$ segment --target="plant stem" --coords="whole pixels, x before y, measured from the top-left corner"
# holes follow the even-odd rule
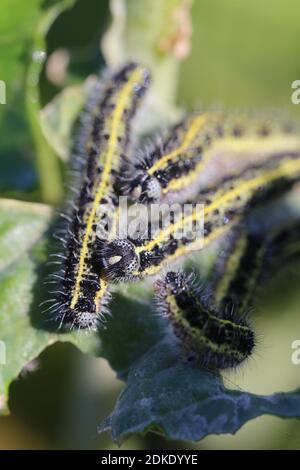
[[[40,124],[39,115],[40,107],[39,80],[43,64],[46,57],[46,47],[44,39],[50,27],[61,12],[67,8],[69,8],[74,4],[74,0],[66,0],[51,8],[43,15],[34,35],[32,55],[30,63],[28,67],[26,82],[26,106],[31,130],[35,145],[36,155],[36,166],[39,178],[41,197],[42,202],[53,204],[58,204],[61,200],[63,192],[61,171],[58,159],[51,149],[43,135]]]

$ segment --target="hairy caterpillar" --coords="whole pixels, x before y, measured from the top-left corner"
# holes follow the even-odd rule
[[[116,195],[116,178],[121,166],[123,156],[129,151],[132,121],[139,103],[144,94],[149,81],[149,73],[143,66],[132,63],[127,65],[109,79],[102,87],[101,96],[94,99],[94,105],[87,111],[90,115],[84,124],[84,145],[82,145],[82,159],[86,161],[81,170],[78,193],[74,201],[68,218],[69,222],[62,241],[64,245],[61,270],[56,277],[58,279],[57,300],[52,309],[56,314],[61,324],[79,328],[95,328],[98,321],[103,315],[109,297],[108,284],[95,260],[95,242],[97,229],[104,224],[102,209],[105,205],[109,205],[111,218],[116,217],[118,213]]]
[[[241,311],[245,311],[249,305],[254,304],[257,293],[261,287],[269,277],[270,272],[276,268],[280,269],[290,261],[300,256],[300,220],[296,219],[282,225],[273,227],[269,232],[257,233],[251,231],[245,226],[239,227],[231,232],[227,240],[227,248],[225,248],[225,256],[220,256],[217,261],[211,281],[211,288],[213,292],[214,302],[220,309],[230,302],[233,302]]]
[[[241,317],[237,311],[228,309],[220,314],[213,306],[207,305],[202,299],[201,293],[192,283],[190,278],[181,273],[169,272],[164,279],[156,284],[156,292],[159,311],[170,318],[175,335],[181,340],[189,360],[198,360],[205,367],[213,369],[223,369],[236,366],[249,357],[253,350],[255,344],[254,333],[245,316]]]
[[[257,292],[267,278],[267,274],[276,266],[282,267],[290,258],[300,255],[300,221],[296,220],[282,227],[273,229],[270,233],[263,233],[259,234],[251,233],[243,226],[233,230],[228,238],[224,254],[217,262],[215,268],[214,281],[210,284],[210,296],[195,287],[190,277],[180,273],[168,272],[164,280],[156,282],[156,293],[159,310],[170,319],[175,334],[181,341],[188,358],[199,361],[204,367],[215,369],[223,369],[237,366],[250,356],[255,346],[255,336],[247,315],[250,308],[255,305]]]
[[[195,222],[199,214],[194,210],[189,216],[182,218],[177,222],[171,223],[162,229],[157,231],[151,239],[141,240],[115,240],[98,249],[98,259],[102,259],[109,268],[106,272],[111,279],[137,279],[157,274],[165,265],[207,245],[224,234],[248,212],[250,208],[264,201],[272,196],[277,195],[290,188],[291,184],[300,178],[300,151],[289,153],[275,153],[262,165],[249,166],[245,171],[236,177],[226,178],[216,187],[198,194],[198,202],[204,204],[204,228],[203,237],[179,238],[174,237],[177,231],[184,232],[185,226]]]
[[[239,151],[244,152],[254,146],[258,146],[266,140],[266,147],[263,152],[265,156],[268,151],[272,153],[277,149],[283,148],[287,151],[292,151],[299,142],[292,136],[286,135],[289,129],[277,125],[269,121],[260,121],[244,116],[231,116],[221,112],[205,112],[205,113],[189,115],[178,124],[171,128],[164,140],[160,139],[153,148],[137,158],[133,165],[129,165],[128,174],[128,181],[124,184],[125,192],[131,196],[133,200],[143,203],[150,203],[160,200],[184,202],[198,191],[207,188],[207,176],[210,184],[217,184],[218,177],[229,176],[231,171],[240,172],[245,168],[245,158],[237,159],[234,163],[229,161],[229,168],[226,168],[226,160],[222,157],[221,166],[219,156],[224,150],[230,153]]]

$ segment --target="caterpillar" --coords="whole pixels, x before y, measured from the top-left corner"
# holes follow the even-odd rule
[[[95,246],[96,234],[99,227],[105,231],[106,226],[111,227],[107,234],[108,240],[114,228],[114,220],[118,215],[116,182],[118,173],[122,164],[122,158],[129,152],[132,123],[138,106],[144,94],[150,79],[148,70],[137,64],[129,63],[103,83],[101,96],[93,99],[94,105],[89,107],[90,118],[84,120],[83,127],[84,141],[82,158],[86,162],[82,168],[78,191],[72,204],[71,210],[67,217],[68,223],[62,240],[63,246],[63,254],[58,256],[62,259],[60,272],[54,276],[58,282],[56,303],[52,306],[51,315],[55,314],[61,325],[83,329],[85,328],[96,329],[99,319],[103,318],[110,295],[107,281],[103,275],[99,266],[95,261]],[[108,206],[110,225],[105,217]],[[98,94],[99,87],[95,90]]]
[[[255,303],[255,299],[259,291],[268,279],[270,272],[276,272],[286,265],[292,260],[296,260],[300,254],[300,223],[299,219],[295,219],[281,225],[273,227],[269,232],[257,233],[250,230],[245,226],[239,227],[231,232],[226,242],[227,246],[224,251],[225,255],[219,257],[216,263],[213,276],[210,282],[210,288],[214,294],[214,303],[221,309],[230,302],[238,305],[240,310],[244,311],[250,305]]]
[[[248,315],[249,309],[255,305],[257,294],[268,278],[268,275],[275,266],[282,267],[291,257],[300,256],[300,221],[296,220],[282,227],[276,228],[270,233],[251,233],[243,225],[238,227],[230,233],[224,251],[224,255],[218,259],[214,271],[214,281],[210,284],[209,295],[195,287],[190,276],[180,273],[168,272],[164,279],[157,282],[155,288],[158,308],[161,313],[169,318],[175,335],[181,340],[186,356],[189,360],[200,362],[203,367],[214,369],[224,369],[238,366],[253,353],[256,341],[254,332]]]
[[[164,139],[159,139],[153,147],[140,155],[133,164],[128,166],[127,175],[124,179],[124,192],[134,200],[143,203],[152,203],[159,200],[168,202],[175,201],[183,202],[194,195],[197,191],[207,188],[207,184],[217,184],[219,178],[229,175],[233,171],[237,173],[245,168],[245,158],[236,159],[234,163],[229,159],[220,161],[220,153],[224,153],[224,146],[230,154],[239,151],[244,152],[265,142],[266,147],[262,154],[273,153],[278,146],[288,151],[294,149],[300,142],[293,136],[287,135],[291,129],[286,124],[278,125],[267,120],[258,120],[245,116],[232,116],[222,112],[205,112],[189,115],[170,129]],[[257,151],[254,156],[258,157]]]
[[[300,178],[300,153],[299,148],[297,152],[285,153],[275,152],[264,164],[251,166],[236,177],[226,178],[215,188],[199,193],[196,201],[203,204],[204,225],[202,234],[188,238],[175,236],[177,232],[185,233],[186,226],[190,227],[192,223],[197,222],[198,212],[194,209],[190,215],[170,224],[159,230],[149,239],[134,239],[114,240],[103,247],[98,247],[98,260],[101,259],[109,279],[123,280],[127,279],[134,280],[157,274],[163,267],[196,250],[201,249],[228,232],[233,225],[239,222],[252,207],[280,194],[290,188],[293,183]]]
[[[168,272],[164,280],[156,283],[156,298],[159,311],[170,319],[174,333],[182,342],[185,354],[188,360],[200,362],[203,367],[211,369],[224,369],[237,366],[251,355],[255,345],[255,338],[253,330],[245,315],[240,317],[239,312],[227,309],[221,313],[202,300],[201,292],[193,284],[190,278],[181,273]]]

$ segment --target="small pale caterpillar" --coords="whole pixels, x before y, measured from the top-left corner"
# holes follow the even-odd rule
[[[252,354],[255,344],[255,336],[248,318],[249,309],[255,305],[257,293],[276,266],[280,268],[290,259],[300,255],[300,220],[295,220],[282,227],[273,229],[270,233],[251,233],[243,226],[235,228],[229,235],[223,256],[217,260],[214,270],[214,279],[210,286],[209,295],[195,288],[189,277],[181,273],[169,272],[163,281],[156,282],[156,290],[159,310],[170,319],[175,334],[182,342],[183,347],[189,359],[199,361],[204,367],[222,369],[237,366]]]
[[[227,148],[227,152],[249,149],[254,146],[260,146],[265,140],[271,154],[275,151],[278,143],[279,147],[283,145],[286,151],[292,150],[295,139],[286,134],[289,129],[283,125],[281,127],[269,121],[262,121],[244,116],[233,116],[220,112],[205,112],[205,113],[189,115],[178,124],[171,128],[164,139],[160,139],[152,148],[137,158],[133,165],[129,165],[128,172],[128,182],[124,183],[125,192],[131,196],[133,200],[143,203],[151,203],[161,200],[183,202],[189,198],[193,197],[196,192],[207,188],[207,176],[211,184],[217,184],[217,178],[226,176],[226,161],[219,162],[219,153]],[[239,159],[235,165],[229,161],[230,171],[244,171],[243,159]],[[267,149],[263,152],[266,156]]]
[[[266,199],[279,195],[300,178],[300,151],[297,152],[289,153],[275,153],[262,165],[249,166],[245,171],[236,177],[226,178],[216,187],[199,194],[197,202],[205,204],[204,209],[204,237],[198,237],[175,239],[174,234],[179,230],[184,231],[185,225],[190,225],[198,215],[194,210],[189,217],[182,218],[179,222],[171,223],[156,233],[150,240],[114,240],[97,253],[111,267],[107,273],[110,278],[119,280],[129,278],[133,280],[157,274],[164,266],[205,246],[228,232],[233,224],[237,223],[253,206],[266,201]],[[113,259],[117,251],[118,257],[115,263],[108,261]],[[129,272],[132,265],[135,269]]]
[[[73,203],[68,218],[69,222],[62,240],[64,247],[62,258],[61,271],[55,276],[58,280],[57,301],[52,308],[61,324],[79,328],[95,328],[105,312],[105,308],[109,298],[108,283],[101,271],[101,266],[95,262],[96,231],[98,226],[103,224],[101,207],[106,204],[110,205],[112,212],[111,216],[115,218],[117,213],[116,188],[116,176],[120,169],[123,157],[129,150],[132,122],[138,105],[144,94],[149,81],[149,72],[143,67],[133,63],[127,65],[104,83],[100,97],[95,97],[93,106],[87,111],[90,115],[84,123],[84,141],[81,147],[81,159],[86,161],[82,168],[78,186],[78,193]]]

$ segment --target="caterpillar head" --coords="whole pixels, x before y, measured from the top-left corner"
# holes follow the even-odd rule
[[[99,318],[93,313],[86,311],[82,312],[81,311],[79,315],[78,312],[74,320],[74,327],[77,329],[87,329],[91,331],[96,331],[99,324]]]
[[[138,269],[140,265],[139,255],[136,253],[136,249],[133,243],[126,239],[118,239],[103,245],[100,249],[98,254],[101,256],[101,260],[104,272],[108,278],[115,281],[122,280],[130,280]]]
[[[100,315],[96,313],[93,309],[88,309],[80,310],[80,308],[72,309],[66,308],[62,308],[56,315],[52,315],[52,318],[57,326],[64,332],[67,332],[74,329],[96,331],[103,317],[103,313]]]

